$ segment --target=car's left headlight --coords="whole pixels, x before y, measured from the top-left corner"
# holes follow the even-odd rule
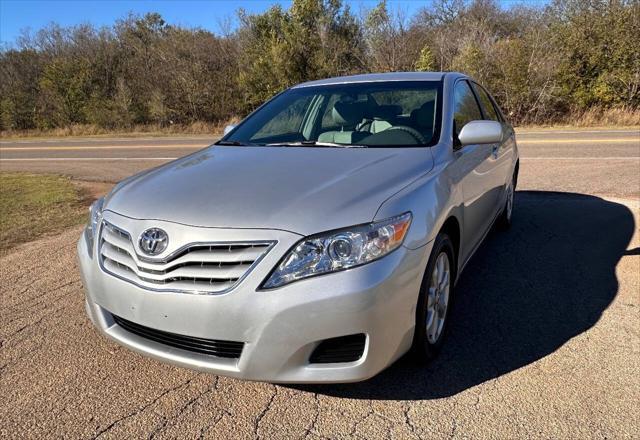
[[[376,260],[398,248],[402,244],[411,222],[411,213],[407,213],[382,221],[329,232],[307,237],[295,245],[285,256],[261,287],[265,289],[275,288],[305,278],[351,268]]]
[[[84,233],[87,244],[89,254],[92,258],[93,254],[94,240],[102,217],[102,213],[104,201],[104,197],[101,197],[94,202],[89,209],[89,217],[88,222],[85,228]]]

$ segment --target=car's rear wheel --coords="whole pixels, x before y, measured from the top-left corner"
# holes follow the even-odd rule
[[[497,219],[496,224],[500,230],[507,230],[511,227],[512,221],[513,210],[515,198],[515,194],[516,180],[517,176],[515,174],[511,180],[507,185],[506,190],[506,199],[505,204],[501,213]]]
[[[447,234],[439,234],[436,238],[422,284],[417,306],[415,331],[412,350],[418,361],[426,362],[434,358],[438,353],[442,345],[447,328],[449,313],[451,306],[453,294],[455,275],[453,245]]]

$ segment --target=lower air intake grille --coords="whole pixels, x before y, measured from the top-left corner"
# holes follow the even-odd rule
[[[143,326],[124,319],[116,315],[112,315],[115,322],[121,327],[129,332],[153,341],[173,347],[202,354],[225,358],[240,358],[244,344],[243,342],[216,340],[192,337],[162,331]]]
[[[356,334],[352,335],[323,340],[314,350],[310,357],[309,363],[329,363],[352,362],[359,360],[363,356],[366,338],[365,334]]]

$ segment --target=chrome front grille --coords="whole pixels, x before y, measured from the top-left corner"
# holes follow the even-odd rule
[[[272,242],[228,243],[195,243],[180,248],[162,260],[154,260],[138,255],[129,233],[103,220],[100,233],[99,246],[100,265],[104,271],[121,279],[151,290],[162,291],[175,291],[188,293],[219,294],[230,290],[243,279],[271,247]]]

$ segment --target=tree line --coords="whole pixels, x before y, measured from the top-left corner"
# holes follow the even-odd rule
[[[515,5],[504,9],[496,0],[434,0],[411,17],[383,1],[370,10],[355,12],[340,0],[294,0],[288,9],[277,5],[258,15],[238,10],[238,26],[220,33],[168,24],[158,13],[127,16],[109,27],[97,28],[88,24],[66,27],[53,24],[32,34],[23,34],[13,45],[0,49],[0,130],[48,129],[86,123],[108,129],[125,129],[138,125],[190,124],[199,122],[220,123],[243,116],[270,97],[294,83],[326,77],[367,72],[451,70],[465,72],[485,84],[514,123],[548,123],[590,108],[618,108],[636,111],[640,108],[640,0],[556,0],[540,6]]]

